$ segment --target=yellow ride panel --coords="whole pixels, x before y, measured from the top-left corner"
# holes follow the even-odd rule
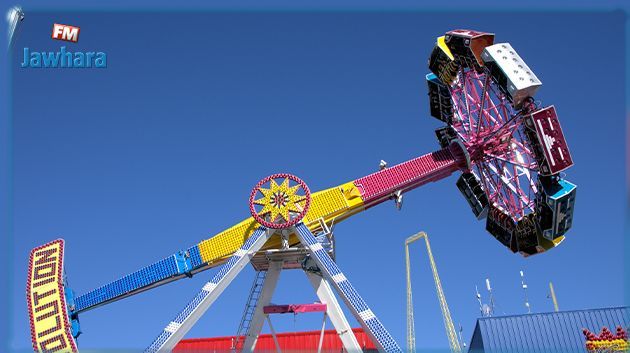
[[[199,250],[203,262],[212,263],[230,255],[240,248],[257,227],[258,223],[251,217],[236,225],[210,238],[199,243]]]
[[[352,182],[340,186],[320,191],[312,194],[310,207],[303,220],[312,232],[321,228],[320,222],[322,219],[327,223],[333,220],[342,220],[350,215],[363,209],[363,203],[358,190]],[[202,261],[211,265],[221,262],[230,256],[243,245],[246,240],[259,225],[254,219],[250,217],[234,226],[198,244]],[[273,238],[266,244],[265,248],[277,247],[280,243],[279,239]],[[297,238],[293,236],[289,239],[291,244],[297,243]]]
[[[63,274],[63,260],[64,244],[63,240],[59,239],[32,250],[29,263],[29,274],[27,286],[27,302],[29,311],[33,351],[38,353],[47,352],[72,353],[77,351],[66,309],[64,281]]]
[[[304,224],[309,225],[323,218],[326,222],[330,219],[348,209],[348,203],[342,192],[341,187],[336,187],[313,193],[311,199],[311,205],[303,220]]]
[[[446,44],[445,40],[445,36],[441,36],[437,38],[437,45],[448,57],[451,61],[455,60],[454,56]]]

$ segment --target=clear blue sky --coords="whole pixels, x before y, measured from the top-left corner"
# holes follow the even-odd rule
[[[28,250],[60,236],[66,239],[66,268],[73,288],[80,294],[208,237],[248,216],[247,200],[251,187],[261,178],[275,172],[291,172],[303,178],[313,191],[333,186],[375,171],[381,158],[393,164],[438,149],[433,130],[441,124],[429,116],[426,85],[427,59],[436,37],[452,28],[468,28],[496,32],[496,42],[509,41],[544,83],[537,98],[556,106],[576,165],[568,171],[568,179],[578,185],[575,222],[564,244],[548,253],[525,259],[506,250],[484,230],[485,222],[477,222],[455,186],[456,175],[409,193],[399,213],[390,202],[356,216],[337,227],[338,263],[401,346],[405,344],[405,293],[403,240],[420,229],[429,233],[445,292],[456,324],[462,323],[467,342],[479,313],[473,289],[489,276],[494,285],[499,314],[525,313],[518,270],[526,272],[534,312],[552,311],[547,284],[553,280],[562,310],[623,305],[624,147],[624,13],[451,13],[431,12],[355,13],[100,13],[29,13],[15,47],[13,68],[13,209],[14,251],[11,292],[13,299],[11,347],[30,347],[24,290]],[[84,334],[79,341],[80,348],[145,348],[212,275],[212,270],[81,315]],[[20,69],[21,49],[57,50],[63,43],[49,39],[53,21],[82,27],[79,44],[67,44],[68,49],[107,51],[108,69]],[[424,247],[416,244],[412,257],[418,348],[448,347]],[[189,334],[189,338],[234,335],[254,273],[248,267]],[[274,303],[301,303],[316,299],[302,273],[284,273]],[[278,331],[317,329],[321,318],[317,315],[274,318]]]

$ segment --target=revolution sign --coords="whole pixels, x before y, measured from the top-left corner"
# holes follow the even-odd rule
[[[64,242],[61,238],[31,250],[27,287],[27,300],[29,312],[33,347],[35,352],[59,353],[73,353],[78,351],[72,333],[66,306],[63,273]]]

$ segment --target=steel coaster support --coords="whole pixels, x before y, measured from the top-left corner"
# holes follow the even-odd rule
[[[144,352],[147,353],[166,352],[170,352],[206,311],[238,274],[250,262],[250,256],[261,248],[274,232],[263,227],[259,227],[247,240],[221,268],[211,281],[207,282],[202,289],[184,309],[177,316],[174,320],[169,323],[163,331]]]
[[[316,274],[305,271],[306,276],[313,287],[321,303],[325,303],[327,306],[326,314],[336,331],[346,351],[350,353],[362,352],[361,347],[350,325],[345,316],[328,280]]]
[[[270,304],[274,292],[283,267],[284,261],[272,261],[269,265],[263,287],[259,296],[253,316],[249,325],[241,351],[245,353],[253,352],[259,335],[262,329],[266,315],[264,313],[263,308]]]
[[[338,266],[332,260],[328,254],[310,231],[304,224],[300,223],[296,227],[298,237],[304,246],[306,246],[315,261],[321,270],[322,274],[327,280],[331,282],[364,330],[371,338],[380,353],[388,353],[393,352],[402,353],[401,349],[392,337],[344,275]]]

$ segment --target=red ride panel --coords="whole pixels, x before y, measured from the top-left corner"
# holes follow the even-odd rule
[[[554,174],[564,170],[572,166],[573,162],[555,110],[555,106],[551,106],[532,113],[532,117],[536,130],[541,145],[551,173]]]
[[[458,170],[457,162],[447,148],[425,155],[355,180],[354,185],[360,190],[362,199],[367,206],[371,206],[377,202],[385,200],[398,190],[405,191],[418,187],[429,182],[435,181],[443,178]]]
[[[199,353],[203,352],[224,353],[231,353],[235,338],[233,335],[228,337],[184,339],[178,343],[172,352],[179,353]],[[304,353],[316,352],[319,343],[320,331],[315,331],[282,333],[277,334],[278,341],[283,352]],[[343,346],[335,330],[325,330],[322,353],[338,353],[342,351]],[[254,352],[276,352],[275,344],[273,338],[270,334],[263,334],[259,336]],[[369,337],[361,328],[354,328],[353,331],[358,341],[364,352],[376,352],[376,349]]]

